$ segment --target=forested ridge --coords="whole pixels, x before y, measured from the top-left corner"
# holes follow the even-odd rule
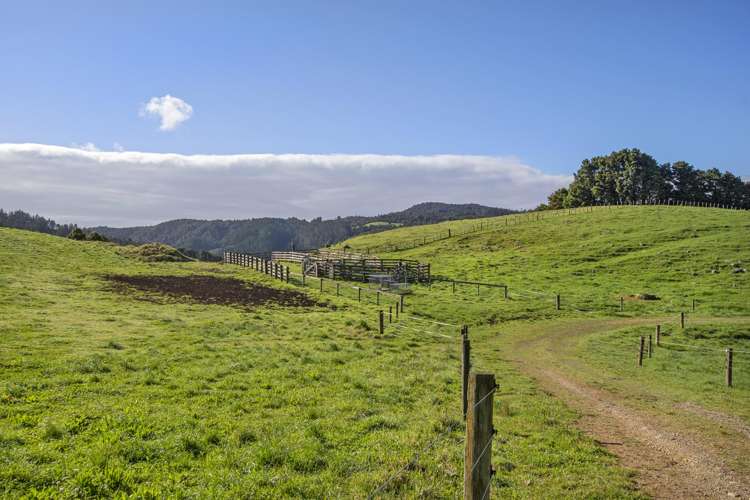
[[[71,224],[58,224],[53,220],[21,211],[7,212],[0,211],[0,226],[37,231],[61,236],[99,234],[121,243],[140,243],[157,242],[171,245],[192,257],[208,260],[225,250],[265,253],[274,250],[319,248],[362,233],[381,231],[396,226],[428,224],[448,220],[495,216],[513,213],[509,210],[473,204],[452,204],[429,202],[415,205],[405,210],[371,217],[354,216],[325,220],[318,218],[307,220],[295,218],[261,218],[241,220],[205,220],[183,219],[169,221],[152,226],[121,228],[101,227],[89,228],[84,231]]]

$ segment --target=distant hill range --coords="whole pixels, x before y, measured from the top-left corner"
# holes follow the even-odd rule
[[[363,233],[381,231],[395,227],[428,224],[451,220],[504,215],[515,211],[473,204],[452,204],[429,202],[415,205],[405,210],[372,217],[352,216],[326,220],[319,218],[310,221],[294,218],[264,218],[241,220],[205,220],[183,219],[169,221],[152,226],[122,228],[100,227],[88,228],[116,241],[139,243],[157,242],[198,252],[209,252],[217,254],[224,250],[231,250],[258,253],[295,248],[299,250],[323,247]]]

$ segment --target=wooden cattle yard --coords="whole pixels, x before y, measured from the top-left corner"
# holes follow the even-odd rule
[[[385,275],[389,276],[394,283],[429,283],[431,279],[430,264],[408,259],[384,259],[375,257],[322,251],[318,253],[286,252],[272,252],[273,261],[290,261],[302,263],[304,275],[337,280],[367,282]]]

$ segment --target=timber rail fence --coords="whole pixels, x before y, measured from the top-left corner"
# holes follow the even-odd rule
[[[311,276],[300,273],[292,272],[289,266],[282,265],[274,261],[251,255],[234,252],[224,252],[223,263],[237,265],[250,268],[284,282],[304,287],[312,280],[317,280],[319,291],[334,293],[339,297],[343,296],[345,290],[349,290],[356,294],[356,300],[363,303],[363,297],[371,296],[373,304],[378,305],[388,297],[396,298],[401,309],[403,309],[405,300],[403,294],[392,293],[387,291],[337,282],[328,278]]]
[[[408,259],[379,258],[374,256],[340,253],[328,251],[319,253],[287,252],[276,251],[271,253],[271,260],[276,261],[296,262],[302,265],[304,274],[316,277],[324,277],[329,279],[368,282],[372,276],[385,273],[390,274],[397,278],[399,282],[429,282],[431,278],[430,264]]]

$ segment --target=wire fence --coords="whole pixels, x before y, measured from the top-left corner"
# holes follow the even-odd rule
[[[335,284],[335,294],[343,297],[342,290],[356,291],[357,300],[361,303],[363,295],[373,297],[376,305],[380,306],[382,297],[386,306],[388,297],[396,298],[396,317],[389,311],[386,324],[383,309],[379,311],[380,333],[418,335],[422,338],[429,337],[446,341],[462,340],[464,354],[463,373],[464,408],[467,409],[467,377],[471,365],[465,361],[471,358],[468,354],[468,328],[457,324],[414,313],[404,314],[404,295],[356,286],[290,272],[288,268],[279,274],[271,266],[273,276],[294,284],[313,287],[311,280],[316,280],[320,292],[327,291],[333,293],[333,285],[324,286],[326,281]],[[608,303],[601,300],[587,301],[585,297],[569,295],[562,302],[560,293],[552,293],[526,286],[504,285],[454,280],[447,280],[455,293],[457,284],[476,286],[478,296],[481,286],[501,289],[505,299],[535,302],[548,302],[557,310],[567,309],[586,315],[617,311],[618,303]],[[464,480],[465,488],[481,484],[480,492],[470,498],[485,498],[490,492],[492,469],[480,465],[490,449],[495,431],[491,426],[491,410],[489,411],[491,435],[478,438],[470,433],[467,419],[467,436],[464,444],[468,449],[480,442],[481,448],[465,463]],[[373,498],[390,485],[393,481],[411,468],[438,443],[457,428],[457,424],[451,424],[440,432],[413,454],[409,461],[391,474],[370,493],[368,498]],[[721,349],[668,341],[657,343],[659,347],[686,349],[707,353],[721,352]],[[491,406],[497,386],[492,389],[474,398],[469,406],[468,413],[472,414],[489,400]],[[463,232],[449,232],[447,238],[494,228],[480,223],[479,227]],[[674,298],[669,301],[669,308],[679,307],[683,313],[685,305],[677,305]],[[620,296],[619,311],[624,309],[624,297]],[[560,210],[550,216],[563,215],[567,210]],[[734,349],[734,353],[748,353],[748,351]],[[485,297],[494,299],[495,295],[485,293]],[[428,244],[427,238],[423,238],[422,244]],[[690,306],[695,310],[695,299]],[[436,283],[430,282],[430,289]],[[475,474],[480,468],[482,474]],[[595,207],[587,207],[590,212]],[[685,297],[679,303],[684,304]]]

